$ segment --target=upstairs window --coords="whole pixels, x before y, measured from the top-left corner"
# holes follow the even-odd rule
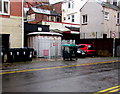
[[[69,3],[68,1],[68,8],[74,8],[74,1],[70,1]]]
[[[109,20],[109,12],[104,12],[104,18],[105,20]]]
[[[0,0],[0,13],[2,13],[2,1]]]
[[[72,8],[74,8],[74,0],[72,3]]]
[[[87,24],[88,22],[88,20],[87,15],[82,15],[82,24]]]
[[[10,0],[0,0],[0,14],[2,14],[9,15],[10,13]]]
[[[120,24],[120,11],[117,15],[117,24]]]
[[[68,4],[68,8],[72,7],[71,6],[70,1]]]

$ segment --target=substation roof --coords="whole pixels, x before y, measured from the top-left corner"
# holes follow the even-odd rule
[[[26,35],[46,35],[57,36],[61,36],[63,35],[59,33],[49,32],[33,32]]]

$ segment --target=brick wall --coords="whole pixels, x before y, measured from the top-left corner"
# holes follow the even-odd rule
[[[10,16],[18,16],[22,17],[22,0],[19,0],[19,2],[10,2]],[[21,1],[21,2],[20,3],[20,1]]]

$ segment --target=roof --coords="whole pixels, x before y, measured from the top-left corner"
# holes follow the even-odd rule
[[[39,13],[44,14],[57,16],[62,16],[60,14],[55,11],[48,10],[39,8],[31,7],[31,8],[35,13]]]
[[[120,8],[114,5],[107,2],[97,2],[100,4],[104,7],[110,8],[116,10],[120,10]]]
[[[26,35],[53,35],[57,36],[61,36],[63,35],[59,33],[47,32],[33,32]]]
[[[32,10],[36,13],[49,14],[50,14],[50,10],[48,10],[37,8],[31,7]]]
[[[98,0],[99,1],[95,1],[104,7],[110,8],[118,11],[120,10],[120,8],[114,5],[107,2],[105,2]],[[87,4],[89,0],[86,1],[86,2],[80,10],[82,10],[83,7]]]
[[[78,47],[78,45],[76,44],[65,44],[62,46],[67,47]]]
[[[67,28],[71,30],[72,31],[79,31],[80,29],[80,27],[76,27],[64,26]]]

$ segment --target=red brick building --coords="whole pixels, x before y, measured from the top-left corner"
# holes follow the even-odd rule
[[[27,21],[30,23],[32,23],[37,24],[42,22],[43,21],[50,21],[61,22],[61,15],[62,13],[60,9],[61,9],[61,3],[57,3],[57,6],[56,4],[52,5],[51,6],[49,2],[24,2],[24,9],[29,8],[27,12],[26,13],[27,17]]]

